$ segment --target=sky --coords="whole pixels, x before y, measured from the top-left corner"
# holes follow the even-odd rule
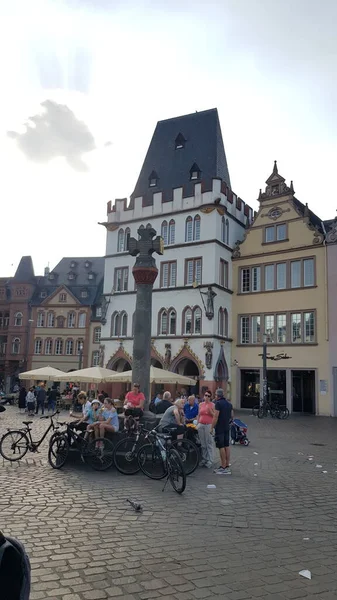
[[[0,0],[1,101],[0,134],[1,172],[0,176],[1,222],[0,276],[12,276],[22,255],[32,255],[36,274],[42,274],[46,266],[53,268],[63,256],[99,256],[105,253],[106,230],[97,223],[106,219],[106,203],[116,198],[129,197],[133,190],[157,121],[214,107],[218,108],[233,191],[254,208],[258,208],[257,197],[277,158],[280,175],[294,182],[296,196],[323,219],[335,218],[337,208],[337,194],[330,188],[337,161],[337,37],[335,33],[337,0],[169,0]]]

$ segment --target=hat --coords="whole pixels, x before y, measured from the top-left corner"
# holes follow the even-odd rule
[[[97,399],[93,399],[95,400],[92,400],[91,404],[93,405],[95,403],[101,405],[101,402]]]

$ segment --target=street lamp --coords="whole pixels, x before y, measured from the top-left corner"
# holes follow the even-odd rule
[[[83,343],[81,340],[79,343],[79,371],[82,367],[83,355]]]
[[[267,401],[267,335],[263,334],[262,357],[263,364],[262,375],[262,387],[260,384],[260,408],[262,408],[266,405]]]

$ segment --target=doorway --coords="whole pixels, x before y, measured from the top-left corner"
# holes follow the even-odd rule
[[[199,378],[199,371],[198,367],[195,362],[185,357],[176,367],[175,371],[181,375],[193,378],[196,378],[196,382],[195,386],[187,386],[188,392],[192,394],[199,394]]]
[[[292,372],[292,411],[294,412],[310,414],[315,414],[315,370],[297,370]]]

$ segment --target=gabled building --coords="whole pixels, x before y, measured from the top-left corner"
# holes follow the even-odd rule
[[[262,381],[262,345],[264,336],[268,346],[268,397],[288,406],[290,411],[323,415],[333,414],[331,404],[331,371],[329,360],[327,288],[327,273],[324,223],[305,205],[296,198],[292,182],[289,187],[279,173],[275,162],[273,172],[266,182],[265,193],[260,191],[259,200],[260,206],[254,221],[247,230],[245,240],[235,246],[233,254],[233,286],[232,319],[233,337],[232,360],[232,401],[237,408],[250,408],[259,402],[260,385]]]
[[[232,191],[217,109],[213,109],[158,122],[137,182],[129,202],[125,199],[108,202],[107,222],[103,223],[107,230],[104,288],[105,305],[103,311],[102,343],[105,347],[104,365],[116,370],[126,370],[132,368],[133,327],[136,293],[132,270],[135,259],[128,254],[128,241],[131,236],[136,238],[139,227],[150,224],[164,240],[164,255],[156,258],[159,273],[154,285],[152,315],[152,365],[196,378],[195,392],[205,387],[213,389],[219,385],[226,387],[231,363],[231,340],[232,282],[231,261],[232,249],[238,239],[243,239],[246,227],[252,219],[252,210]]]
[[[332,380],[329,393],[331,408],[331,415],[337,417],[337,312],[336,308],[337,296],[337,218],[329,221],[325,221],[324,225],[326,232],[327,271],[327,292],[328,296],[327,300],[328,316],[329,355],[329,367]]]

